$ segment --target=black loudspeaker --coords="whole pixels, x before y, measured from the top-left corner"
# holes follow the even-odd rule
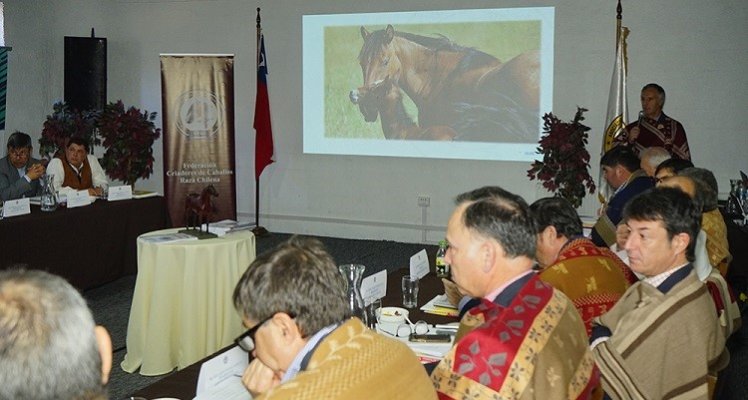
[[[106,104],[107,94],[107,38],[83,37],[67,37],[63,38],[65,42],[64,69],[64,99],[68,106],[77,110],[100,109]]]

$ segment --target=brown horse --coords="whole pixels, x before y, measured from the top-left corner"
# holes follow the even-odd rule
[[[188,194],[185,201],[185,227],[192,229],[197,229],[201,228],[202,224],[206,223],[206,232],[208,231],[209,223],[214,210],[211,197],[218,197],[219,194],[213,185],[209,185],[203,189],[200,195],[193,193]]]
[[[389,81],[396,89],[400,88],[411,98],[418,108],[418,125],[425,130],[434,127],[451,127],[456,133],[455,140],[496,141],[524,142],[537,140],[539,129],[539,64],[537,51],[522,53],[505,64],[487,53],[457,45],[443,37],[434,38],[403,32],[396,32],[391,24],[386,29],[370,32],[361,26],[360,31],[364,42],[358,58],[364,77],[364,85],[358,88],[357,92],[372,92]]]
[[[376,122],[377,116],[381,116],[381,121],[383,133],[386,139],[425,140],[452,140],[456,134],[449,126],[433,127],[424,130],[420,128],[406,112],[403,102],[403,92],[388,79],[371,88],[363,90],[355,90],[350,92],[349,97],[352,103],[357,104],[366,122]]]

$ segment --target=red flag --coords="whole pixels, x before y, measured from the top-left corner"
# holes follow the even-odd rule
[[[260,35],[260,39],[258,45],[257,88],[255,110],[254,122],[253,126],[256,131],[255,156],[255,175],[257,181],[265,167],[273,162],[273,141],[271,124],[269,103],[267,85],[267,67],[264,42],[264,35]]]

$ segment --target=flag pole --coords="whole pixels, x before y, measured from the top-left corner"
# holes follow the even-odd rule
[[[622,7],[621,2],[622,1],[618,0],[616,10],[617,14],[616,19],[617,17],[616,34],[616,49],[618,48],[620,41],[621,30],[622,22]]]
[[[626,47],[621,48],[622,39],[621,36],[623,34],[622,23],[622,9],[621,0],[618,0],[616,8],[616,57],[618,59],[619,51],[624,52]],[[607,182],[604,178],[602,169],[601,167],[598,180],[598,200],[604,208],[610,196],[610,188]],[[613,129],[614,122],[606,120],[606,124],[609,124],[604,132],[601,153],[601,157],[604,155],[607,149],[608,141],[608,130]],[[625,124],[626,114],[625,116],[625,110],[620,117],[621,118],[620,123]],[[608,114],[610,114],[610,99],[609,97]],[[625,54],[622,54],[624,66],[625,64]],[[618,72],[624,74],[625,74],[625,65],[624,70]],[[607,115],[608,119],[612,115]],[[623,89],[625,92],[625,83]],[[625,35],[623,39],[625,41]]]
[[[263,236],[269,233],[265,228],[259,225],[259,212],[260,190],[260,175],[255,173],[255,227],[251,230],[255,236]],[[256,26],[256,42],[257,46],[256,57],[256,61],[255,66],[259,65],[260,59],[260,52],[261,24],[260,7],[257,7]]]

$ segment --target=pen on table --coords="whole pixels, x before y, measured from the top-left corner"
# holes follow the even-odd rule
[[[445,309],[444,310],[438,309],[431,309],[427,310],[424,310],[425,313],[434,314],[432,315],[451,316],[457,316],[457,312],[455,310]]]

